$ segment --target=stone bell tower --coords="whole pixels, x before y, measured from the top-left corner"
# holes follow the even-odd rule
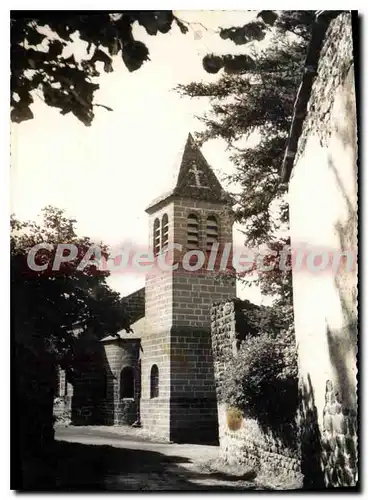
[[[166,251],[175,244],[180,248],[172,252],[171,270],[157,270],[146,278],[145,332],[142,341],[142,372],[141,417],[142,425],[173,441],[208,442],[217,440],[217,411],[210,332],[211,326],[210,308],[212,303],[236,297],[235,283],[214,280],[213,271],[208,271],[207,263],[213,245],[219,245],[220,256],[224,246],[231,248],[233,219],[231,208],[231,199],[224,190],[190,134],[183,153],[175,187],[168,193],[152,202],[146,210],[149,215],[149,245],[155,256],[163,258]],[[199,269],[200,260],[205,258],[205,264]],[[203,257],[198,256],[200,250]]]

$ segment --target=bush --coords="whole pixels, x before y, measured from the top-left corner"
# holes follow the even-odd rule
[[[297,373],[297,360],[296,349],[292,332],[284,332],[278,337],[265,333],[246,338],[242,343],[238,352],[229,364],[229,372],[224,385],[221,389],[221,398],[228,406],[237,408],[243,412],[246,417],[255,418],[262,424],[274,429],[294,423],[298,400]]]

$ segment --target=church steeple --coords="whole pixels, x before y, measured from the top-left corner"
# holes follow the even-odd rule
[[[173,441],[192,440],[195,434],[203,439],[207,434],[209,441],[217,438],[216,398],[210,335],[211,322],[210,307],[212,303],[228,299],[236,295],[235,284],[227,281],[219,282],[213,278],[213,270],[207,268],[209,254],[214,244],[220,249],[232,243],[233,215],[226,205],[229,199],[190,133],[177,167],[178,172],[170,192],[155,200],[146,211],[149,213],[149,248],[156,257],[158,266],[146,274],[145,301],[145,330],[142,340],[142,393],[140,411],[142,425],[161,433]],[[152,382],[159,385],[158,397],[152,395]],[[159,263],[165,261],[169,266],[168,270],[162,269]],[[192,252],[192,257],[199,257],[195,263],[188,252]],[[174,248],[173,252],[165,253],[168,248]],[[205,265],[195,269],[198,262]],[[168,261],[172,254],[172,268]],[[232,262],[230,253],[228,261]]]
[[[199,200],[227,204],[231,203],[231,197],[225,192],[215,174],[200,150],[198,146],[190,133],[189,133],[183,153],[180,164],[176,183],[172,190],[166,193],[153,201],[146,210],[149,214],[159,203],[161,203],[169,198],[176,197],[190,198],[194,200]]]
[[[222,187],[216,176],[195,142],[191,134],[189,134],[187,140],[180,166],[177,183],[174,189],[174,194],[178,196],[189,197],[198,200],[224,202],[229,202],[229,197]]]

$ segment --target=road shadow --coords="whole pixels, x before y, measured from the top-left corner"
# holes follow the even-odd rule
[[[226,473],[196,471],[182,466],[191,462],[187,457],[169,456],[155,451],[127,449],[104,445],[91,445],[61,441],[56,441],[51,451],[42,459],[35,459],[22,463],[21,480],[17,490],[21,492],[62,492],[135,491],[164,490],[177,491],[190,490],[213,491],[217,490],[240,491],[255,489],[260,489],[250,478],[246,485],[240,483],[236,485],[206,484],[199,484],[195,481],[215,481],[221,480],[235,483],[234,476]]]
[[[71,425],[63,427],[58,427],[56,431],[56,438],[59,440],[67,440],[71,437],[75,436],[77,441],[82,432],[84,436],[96,438],[109,439],[118,441],[127,440],[138,442],[147,442],[160,444],[164,444],[168,442],[154,436],[150,436],[136,432],[132,433],[132,427],[126,426],[119,426],[119,432],[114,431],[118,426],[88,426],[82,427]],[[140,429],[133,429],[138,431]]]

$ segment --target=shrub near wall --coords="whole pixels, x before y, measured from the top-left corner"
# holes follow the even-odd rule
[[[292,332],[259,333],[239,331],[239,326],[236,322],[241,304],[238,300],[215,305],[212,310],[212,335],[218,403],[220,448],[222,458],[229,463],[253,468],[257,471],[266,471],[285,475],[301,484],[300,459],[295,418],[298,398],[296,352]]]
[[[295,417],[298,399],[298,393],[296,371],[296,353],[290,349],[291,340],[284,334],[276,338],[265,332],[258,335],[246,337],[239,349],[233,356],[221,392],[221,400],[231,406],[242,410],[246,416],[257,419],[263,427],[276,431],[285,426],[290,427]],[[283,430],[284,439],[293,440],[292,434],[287,436]]]

